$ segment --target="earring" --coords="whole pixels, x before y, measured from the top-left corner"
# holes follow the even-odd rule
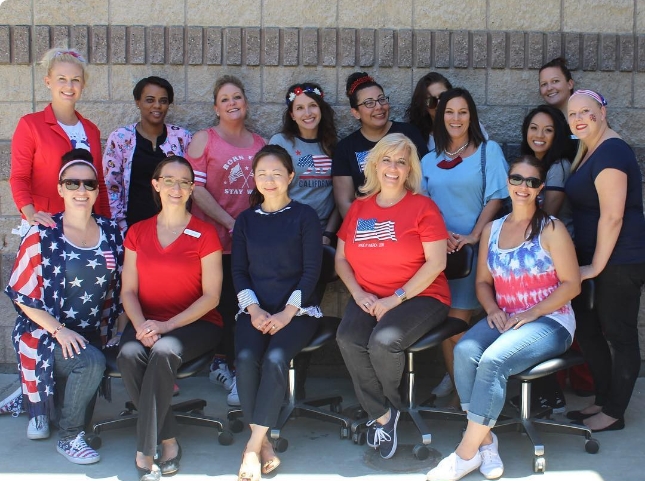
[[[216,113],[216,117],[219,118],[220,116],[220,115],[217,111]]]

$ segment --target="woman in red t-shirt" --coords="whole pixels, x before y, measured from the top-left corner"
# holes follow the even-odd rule
[[[372,447],[379,448],[381,456],[386,459],[394,455],[397,445],[396,429],[401,407],[399,388],[405,363],[405,350],[427,332],[441,323],[447,316],[451,299],[444,271],[446,265],[448,233],[438,208],[432,200],[420,194],[421,171],[417,150],[413,142],[402,134],[389,134],[379,141],[369,153],[364,171],[366,180],[360,190],[364,195],[353,202],[338,234],[336,270],[352,295],[337,333],[337,341],[353,381],[358,400],[371,418],[366,442]]]
[[[122,278],[122,296],[124,308],[131,322],[124,330],[117,362],[127,391],[138,410],[136,465],[142,480],[149,481],[174,473],[178,470],[182,451],[176,440],[177,426],[170,406],[176,374],[180,364],[196,358],[213,349],[220,337],[222,320],[216,309],[220,298],[222,279],[221,245],[214,227],[192,216],[185,207],[193,191],[194,175],[190,164],[183,157],[173,156],[162,161],[155,170],[152,181],[153,195],[161,210],[158,215],[132,225],[128,231],[125,244],[125,257]],[[158,441],[162,444],[162,453],[157,466],[153,461]]]

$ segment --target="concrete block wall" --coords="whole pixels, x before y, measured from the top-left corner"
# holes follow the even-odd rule
[[[327,99],[334,108],[341,137],[357,128],[344,94],[345,78],[355,70],[367,70],[383,85],[392,105],[392,118],[402,120],[417,79],[431,70],[438,70],[454,83],[471,90],[491,138],[502,144],[509,158],[518,151],[521,121],[529,109],[540,103],[537,68],[553,57],[565,56],[578,87],[598,89],[608,98],[610,123],[635,149],[645,171],[645,0],[543,0],[538,8],[529,0],[469,0],[456,4],[426,0],[377,1],[323,0],[312,2],[301,0],[237,0],[234,8],[225,0],[71,0],[64,7],[56,0],[6,0],[0,3],[0,83],[5,93],[0,102],[0,280],[6,283],[19,239],[9,232],[19,221],[7,181],[10,169],[10,140],[18,120],[23,114],[42,109],[50,98],[41,78],[46,74],[34,63],[52,46],[74,47],[90,60],[90,80],[77,109],[100,127],[103,140],[118,126],[138,120],[131,93],[135,82],[146,75],[159,75],[168,79],[175,89],[175,101],[167,120],[195,131],[213,124],[212,89],[215,79],[226,72],[242,78],[251,104],[249,127],[267,138],[280,129],[286,86],[297,81],[315,80],[323,86]],[[13,322],[11,307],[0,310],[0,363],[12,360],[8,334]],[[344,289],[337,287],[325,297],[325,311],[340,315],[348,296]],[[643,356],[645,360],[645,298],[641,314]]]

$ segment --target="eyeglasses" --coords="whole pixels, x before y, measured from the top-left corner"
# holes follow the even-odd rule
[[[385,105],[389,104],[389,97],[387,96],[381,96],[376,99],[369,98],[358,104],[357,107],[361,106],[362,105],[367,108],[370,109],[375,107],[377,103],[377,102],[381,105]]]
[[[172,188],[177,184],[183,190],[189,190],[194,183],[195,182],[181,179],[175,179],[174,177],[162,176],[157,179],[160,179],[165,187]]]
[[[428,98],[427,96],[425,103],[426,103],[426,107],[430,109],[434,109],[437,107],[439,99],[439,97],[437,97],[429,96]]]
[[[98,181],[95,179],[62,179],[59,181],[59,185],[64,185],[66,189],[70,191],[74,191],[79,189],[82,184],[87,191],[95,191],[98,187]]]
[[[524,181],[527,187],[534,189],[539,188],[543,182],[539,178],[533,177],[528,177],[526,178],[520,175],[516,174],[512,174],[508,176],[508,180],[510,184],[516,186],[520,186]]]

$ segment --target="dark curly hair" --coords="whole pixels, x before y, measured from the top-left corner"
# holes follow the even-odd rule
[[[300,130],[297,123],[291,116],[294,102],[289,100],[289,96],[292,91],[298,87],[302,89],[302,94],[314,100],[320,109],[321,117],[318,127],[318,139],[323,150],[328,157],[332,157],[338,140],[334,117],[334,111],[328,103],[323,98],[324,93],[320,85],[312,82],[306,82],[292,85],[288,88],[285,98],[288,105],[283,115],[283,122],[281,131],[290,142],[294,143],[294,138],[300,135]],[[317,89],[323,95],[318,95],[312,90]]]
[[[351,108],[358,109],[358,92],[363,89],[369,87],[376,86],[384,93],[383,87],[373,79],[370,75],[365,72],[355,72],[348,76],[346,83],[346,94],[349,99]]]

